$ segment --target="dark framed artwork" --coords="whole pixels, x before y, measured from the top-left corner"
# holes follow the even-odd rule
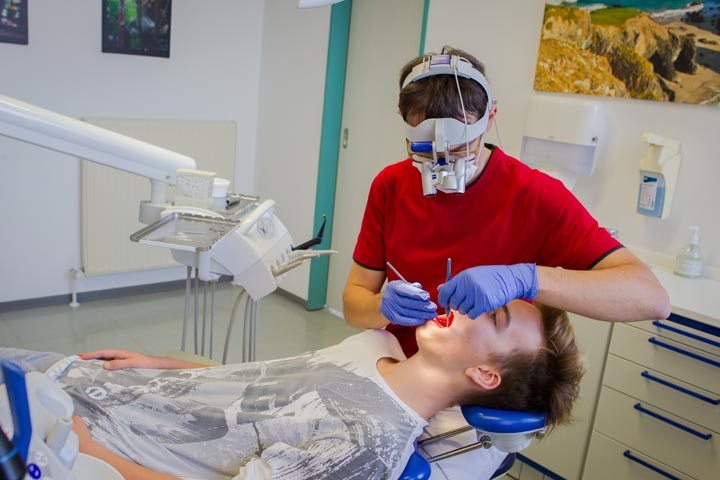
[[[709,105],[720,105],[720,1],[660,0],[622,0],[616,4],[594,0],[547,1],[546,5],[534,85],[535,90],[544,91],[642,99],[669,102]]]
[[[102,52],[162,57],[169,58],[170,52],[171,0],[102,0]]]
[[[28,45],[28,0],[0,0],[0,42],[20,44]]]

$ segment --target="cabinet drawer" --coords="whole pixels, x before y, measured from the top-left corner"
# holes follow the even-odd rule
[[[644,403],[651,404],[716,432],[720,434],[720,395],[712,393],[663,374],[612,355],[608,355],[604,379],[604,384],[612,388],[635,398]]]
[[[691,478],[652,458],[648,457],[617,442],[595,431],[592,436],[582,479],[587,480],[660,480],[669,478],[652,469],[657,469],[680,480],[691,480]]]
[[[655,321],[647,321],[632,323],[630,326],[642,329],[654,335],[660,335],[683,344],[714,355],[720,355],[720,336],[716,336],[711,333],[705,331],[701,331],[686,325],[668,320],[657,320]],[[707,328],[717,330],[717,328],[708,326]]]
[[[610,353],[665,374],[716,394],[720,394],[720,357],[642,330],[637,328],[622,324],[614,324],[610,349]],[[687,355],[671,350],[671,348],[677,348],[698,358],[693,358]],[[661,342],[662,345],[651,343],[651,339],[656,342]]]
[[[706,428],[677,417],[652,405],[639,402],[635,399],[605,386],[602,391],[595,423],[595,430],[626,445],[632,450],[656,459],[661,459],[667,465],[692,477],[700,479],[714,479],[720,469],[720,440],[717,434],[711,432]],[[709,435],[708,439],[701,438],[636,409],[637,405],[693,430],[698,433]]]

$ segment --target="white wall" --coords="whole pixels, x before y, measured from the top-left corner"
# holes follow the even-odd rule
[[[272,198],[277,202],[276,213],[290,232],[296,245],[308,240],[314,235],[313,228],[323,105],[331,8],[297,9],[297,0],[271,0],[266,3],[263,34],[256,176],[257,194],[264,198]],[[307,300],[310,263],[306,261],[303,265],[289,272],[281,284],[281,288]]]
[[[619,229],[621,240],[635,252],[659,262],[670,262],[689,237],[688,225],[701,225],[701,244],[705,253],[707,274],[717,276],[720,265],[720,201],[716,196],[720,171],[716,142],[718,134],[718,107],[596,97],[561,96],[570,100],[575,98],[592,99],[600,102],[607,113],[608,128],[605,140],[598,153],[596,172],[593,176],[579,179],[573,191],[602,225]],[[498,102],[500,135],[506,151],[514,156],[519,156],[523,129],[529,99],[533,94],[533,82],[544,9],[545,0],[431,0],[425,50],[437,51],[445,44],[467,50],[485,63],[488,77]],[[664,221],[635,214],[639,178],[638,163],[646,148],[640,137],[646,130],[680,140],[683,157],[680,175],[670,218]],[[488,141],[496,142],[495,134]]]
[[[2,70],[0,93],[76,118],[91,117],[223,120],[237,121],[238,130],[235,190],[254,192],[258,99],[264,2],[260,0],[217,0],[210,2],[173,2],[170,59],[101,53],[101,2],[58,2],[51,0],[29,1],[29,46],[0,44],[0,63]],[[0,302],[57,295],[69,292],[66,271],[80,264],[79,184],[79,161],[69,157],[0,137],[0,202],[2,214],[0,249]],[[79,284],[82,291],[158,282],[184,277],[184,268],[87,278]]]

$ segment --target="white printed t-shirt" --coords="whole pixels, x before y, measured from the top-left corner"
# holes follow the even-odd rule
[[[414,441],[428,423],[397,397],[377,371],[376,364],[381,357],[405,358],[396,339],[385,330],[368,330],[347,339],[336,346],[286,359],[185,370],[103,370],[101,361],[76,361],[57,379],[74,400],[77,414],[84,418],[94,439],[116,453],[150,469],[186,478],[249,480],[270,479],[297,480],[320,479],[396,479],[402,472],[414,448]]]

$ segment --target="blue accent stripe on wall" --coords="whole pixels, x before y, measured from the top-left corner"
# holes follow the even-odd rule
[[[424,55],[425,51],[426,36],[429,12],[430,4],[430,0],[425,0],[424,4],[423,15],[421,30],[421,34],[419,48],[419,55]]]
[[[332,6],[331,15],[322,123],[315,207],[314,232],[319,229],[323,219],[323,215],[327,215],[327,223],[320,249],[329,249],[332,236],[335,193],[344,95],[352,0],[346,0]],[[326,301],[329,266],[329,257],[325,256],[311,261],[307,309],[312,311],[325,307]]]

